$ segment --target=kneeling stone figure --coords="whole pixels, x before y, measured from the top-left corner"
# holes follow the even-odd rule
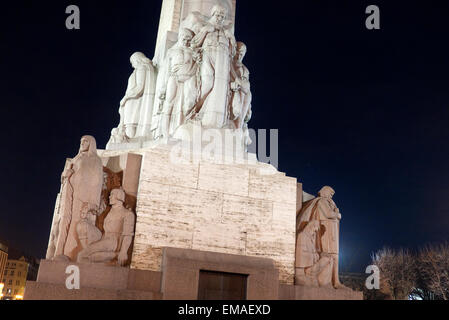
[[[105,233],[99,241],[92,244],[79,253],[78,262],[103,263],[114,263],[116,260],[118,265],[125,266],[129,260],[128,251],[133,241],[135,222],[135,216],[133,212],[124,207],[125,193],[122,189],[115,189],[111,191],[110,200],[110,204],[112,208],[105,219],[104,224]]]

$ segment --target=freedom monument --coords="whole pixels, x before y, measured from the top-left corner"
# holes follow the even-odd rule
[[[248,126],[253,112],[249,69],[243,64],[247,46],[234,37],[236,0],[163,0],[155,57],[151,61],[144,53],[135,52],[130,60],[133,71],[129,78],[126,92],[118,107],[120,122],[113,130],[105,150],[98,150],[94,136],[82,136],[78,155],[67,161],[61,177],[61,190],[57,197],[46,260],[42,260],[37,281],[28,283],[24,299],[140,299],[145,300],[246,299],[253,300],[362,299],[362,294],[349,289],[340,284],[338,271],[340,211],[332,199],[335,192],[331,187],[324,187],[315,198],[303,192],[302,184],[268,164],[260,162],[248,149],[253,139]],[[79,288],[69,288],[67,270],[75,266],[79,271]]]

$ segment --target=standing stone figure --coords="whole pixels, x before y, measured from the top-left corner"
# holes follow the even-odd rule
[[[320,191],[318,197],[308,202],[298,214],[297,219],[297,236],[296,279],[299,284],[305,285],[301,279],[304,273],[304,267],[313,267],[309,270],[308,274],[314,276],[320,286],[332,285],[336,289],[345,287],[339,282],[338,266],[339,244],[339,223],[341,219],[341,215],[335,203],[332,198],[336,191],[329,187],[323,187]],[[320,258],[312,266],[308,263],[304,263],[304,250],[302,247],[304,236],[309,237],[310,233],[308,230],[310,224],[315,221],[319,223],[319,231],[315,233],[315,249]],[[328,268],[330,269],[329,276],[325,276],[326,272],[322,272]]]
[[[218,5],[213,7],[210,20],[206,23],[192,41],[192,48],[199,49],[202,53],[202,60],[200,72],[201,89],[200,98],[196,108],[200,120],[203,127],[210,128],[224,128],[227,124],[229,113],[228,107],[229,103],[230,83],[231,63],[235,55],[236,47],[236,41],[234,36],[231,31],[232,26],[225,26],[225,19],[227,15],[226,9]]]
[[[237,42],[237,53],[234,59],[234,62],[232,70],[232,78],[231,89],[233,92],[232,97],[231,116],[231,120],[233,120],[236,128],[240,129],[244,128],[245,124],[249,122],[252,114],[251,107],[252,96],[249,78],[250,72],[243,63],[243,60],[247,51],[246,45],[242,42]]]
[[[99,211],[101,199],[101,195],[103,183],[103,168],[101,159],[97,154],[96,139],[91,136],[84,136],[81,140],[81,146],[78,154],[68,165],[64,171],[61,178],[62,186],[60,214],[58,236],[54,258],[58,260],[65,260],[76,261],[77,256],[82,247],[80,240],[77,233],[78,224],[84,216],[91,214],[95,214]]]
[[[194,32],[184,27],[180,32],[177,44],[168,51],[165,63],[163,68],[161,80],[164,84],[161,90],[160,95],[162,110],[160,115],[158,128],[156,130],[155,138],[167,138],[175,133],[176,129],[185,123],[187,117],[192,111],[195,105],[198,94],[197,83],[197,76],[198,65],[196,64],[197,54],[190,46],[191,41],[194,36]]]
[[[140,115],[145,112],[145,108],[152,108],[151,93],[151,86],[154,85],[152,78],[155,72],[151,60],[147,58],[142,52],[135,52],[130,59],[131,63],[134,70],[129,79],[126,93],[124,97],[121,101],[119,110],[120,116],[120,123],[117,131],[115,132],[114,141],[121,140],[126,140],[126,138],[135,138],[139,124],[139,121],[144,121]]]
[[[297,285],[312,286],[319,287],[330,286],[332,283],[333,262],[332,257],[330,257],[325,254],[319,254],[317,248],[317,241],[320,229],[320,222],[316,220],[310,221],[298,235],[296,249],[296,260],[295,281]]]
[[[104,221],[104,227],[105,233],[99,241],[92,244],[79,253],[78,262],[109,263],[117,259],[117,264],[121,266],[125,266],[129,259],[128,252],[133,240],[135,224],[135,216],[133,212],[124,207],[125,193],[122,189],[115,189],[111,191],[109,203],[112,207]]]

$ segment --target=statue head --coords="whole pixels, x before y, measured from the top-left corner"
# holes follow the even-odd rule
[[[215,5],[212,9],[211,13],[212,19],[211,18],[212,23],[216,25],[221,26],[223,25],[227,16],[227,9],[220,5]]]
[[[151,64],[151,60],[146,57],[142,52],[136,52],[131,56],[130,61],[133,68],[136,68],[141,65],[147,65]]]
[[[318,195],[321,197],[332,199],[333,195],[334,197],[335,192],[331,187],[327,186],[325,186],[319,191]]]
[[[189,47],[191,41],[195,35],[193,31],[187,28],[182,28],[179,33],[178,40],[178,41],[181,45],[185,47]]]
[[[247,46],[242,42],[237,42],[237,52],[236,57],[239,62],[242,62],[247,52]]]
[[[95,155],[96,157],[97,153],[96,139],[92,136],[86,135],[81,138],[80,147],[79,153],[88,153],[89,156]]]
[[[109,201],[110,205],[113,205],[123,203],[125,200],[126,195],[123,189],[121,188],[119,189],[113,189],[110,194]]]

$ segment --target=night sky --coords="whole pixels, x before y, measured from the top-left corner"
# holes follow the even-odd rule
[[[449,46],[449,1],[269,1],[237,0],[236,38],[249,46],[245,63],[250,70],[253,95],[253,118],[249,126],[255,129],[279,129],[279,170],[303,183],[306,191],[315,194],[323,185],[331,185],[336,191],[335,200],[343,215],[341,226],[342,271],[364,272],[372,252],[385,246],[413,248],[427,243],[449,240]],[[105,148],[111,129],[119,123],[118,105],[125,92],[131,69],[128,58],[136,50],[153,57],[162,0],[128,1],[21,1],[2,4],[0,28],[2,139],[2,169],[0,224],[0,238],[39,258],[45,257],[55,201],[65,160],[76,155],[82,134],[90,134],[96,137],[99,148]],[[79,5],[81,12],[81,31],[70,31],[65,28],[65,8],[71,4]],[[381,31],[371,31],[365,28],[365,8],[371,4],[379,5],[381,12]]]

